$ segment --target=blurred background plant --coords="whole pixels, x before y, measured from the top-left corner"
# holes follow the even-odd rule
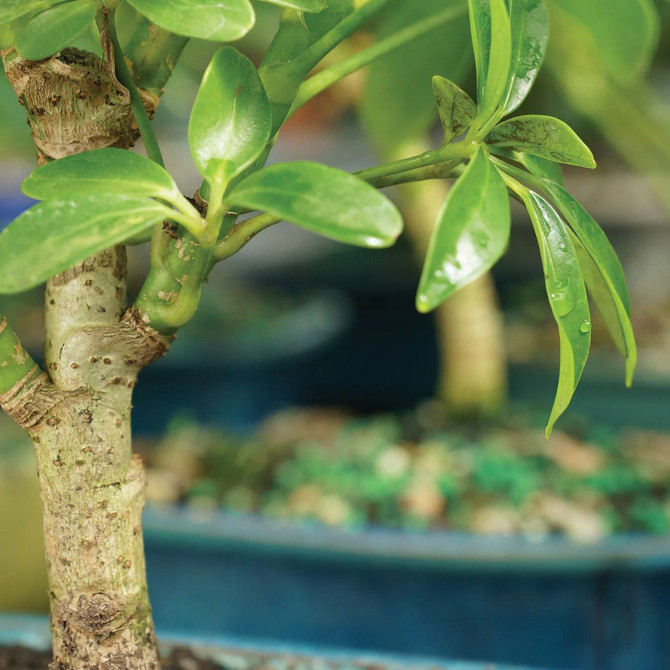
[[[431,318],[415,314],[414,297],[420,258],[449,187],[441,181],[403,187],[393,194],[407,216],[407,239],[397,248],[368,256],[283,225],[267,232],[230,262],[219,287],[175,345],[174,355],[145,372],[138,389],[135,431],[152,466],[150,492],[155,503],[185,503],[358,528],[377,523],[410,530],[445,528],[487,533],[520,533],[536,539],[558,531],[583,542],[626,531],[667,532],[670,444],[661,430],[670,430],[670,267],[666,260],[670,244],[670,102],[670,4],[639,0],[548,0],[553,26],[547,65],[524,109],[563,117],[593,146],[601,168],[591,176],[565,170],[570,187],[607,228],[629,274],[641,360],[637,387],[624,392],[602,322],[594,322],[595,354],[564,430],[545,443],[537,430],[537,412],[549,413],[559,343],[546,301],[530,227],[518,210],[511,243],[530,253],[517,253],[443,305]],[[277,149],[277,160],[329,156],[329,162],[350,170],[413,154],[440,141],[430,78],[440,74],[473,91],[474,74],[466,12],[346,79],[296,113]],[[18,548],[0,556],[0,609],[36,609],[44,605],[37,500],[30,455],[3,420],[0,424],[0,546]],[[185,157],[186,124],[201,72],[217,45],[190,41],[156,115],[157,132],[165,139],[166,161],[186,194],[195,191],[200,179]],[[4,78],[0,78],[0,228],[27,204],[17,188],[34,162],[24,114]],[[331,65],[392,34],[464,0],[394,0],[384,18],[331,54]],[[40,351],[40,291],[2,305],[32,351]],[[238,46],[256,62],[276,27],[278,8],[260,3],[258,24]],[[345,409],[274,413],[295,405],[338,406]],[[125,2],[120,9],[127,36],[137,18]],[[166,384],[174,390],[169,408],[155,400]],[[98,51],[95,34],[83,36],[80,46]],[[141,249],[130,250],[136,268],[145,262]]]

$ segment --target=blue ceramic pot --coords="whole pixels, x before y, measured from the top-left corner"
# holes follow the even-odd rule
[[[616,537],[592,546],[580,546],[558,537],[538,544],[515,538],[495,539],[448,533],[411,534],[378,530],[359,533],[281,525],[254,517],[174,510],[148,510],[145,521],[149,583],[157,624],[164,629],[212,635],[228,634],[319,646],[332,644],[348,648],[377,649],[384,652],[473,659],[495,658],[501,662],[558,669],[593,670],[667,670],[670,657],[670,537]]]

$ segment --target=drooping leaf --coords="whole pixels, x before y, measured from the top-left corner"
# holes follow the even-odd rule
[[[264,2],[302,11],[310,13],[317,13],[322,11],[326,8],[327,4],[326,0],[261,0]]]
[[[593,272],[589,273],[593,297],[603,316],[615,342],[625,358],[627,384],[631,383],[636,363],[636,347],[630,317],[631,304],[626,279],[619,258],[603,230],[579,202],[560,185],[545,180],[545,188],[590,258],[601,279]],[[609,301],[604,300],[602,287],[603,283],[610,295]],[[588,263],[584,261],[583,265],[588,268]]]
[[[606,273],[601,271],[596,262],[581,243],[576,235],[571,232],[571,237],[577,253],[583,277],[585,281],[589,295],[598,309],[617,348],[625,360],[625,373],[627,386],[631,386],[637,361],[637,347],[631,321],[629,316],[621,302],[620,297],[612,287],[611,279]]]
[[[219,183],[224,187],[237,175],[254,163],[264,150],[271,136],[272,122],[270,107],[258,73],[251,61],[231,47],[224,47],[215,54],[204,75],[190,118],[188,135],[192,156],[199,171],[211,184]]]
[[[422,312],[427,312],[435,308],[455,292],[489,270],[505,252],[509,241],[511,219],[507,191],[501,176],[488,159],[484,151],[480,150],[450,192],[439,218],[430,243],[417,296],[417,308]]]
[[[254,26],[255,16],[250,0],[128,0],[129,4],[157,25],[179,35],[214,41],[226,42],[240,39]]]
[[[97,3],[93,0],[79,0],[52,7],[38,14],[25,24],[19,32],[16,39],[16,48],[19,54],[29,60],[39,60],[50,56],[71,45],[77,37],[87,29],[95,18],[97,10]]]
[[[61,0],[0,0],[0,24],[7,23],[32,12],[44,9],[58,3]]]
[[[27,196],[40,200],[61,199],[80,194],[120,193],[125,195],[161,197],[170,200],[172,195],[179,192],[178,188],[172,178],[166,170],[146,157],[121,149],[105,148],[74,155],[49,163],[38,168],[23,182],[22,189]]]
[[[440,15],[448,17],[448,23],[442,23],[432,30],[396,49],[373,63],[369,69],[359,109],[366,132],[377,146],[388,155],[396,156],[398,150],[414,143],[423,141],[438,118],[431,84],[433,75],[439,75],[453,81],[461,81],[470,67],[471,52],[468,19],[463,0],[422,0],[418,2],[403,0],[392,0],[385,8],[376,32],[377,40],[388,38],[400,31]]]
[[[518,108],[525,99],[531,89],[544,60],[549,37],[549,17],[544,0],[508,0],[510,20],[512,29],[512,45],[511,74],[506,95],[505,114],[509,114]]]
[[[469,95],[452,82],[440,76],[434,76],[433,81],[433,92],[437,103],[439,115],[445,132],[444,144],[448,144],[454,139],[464,134],[470,127],[476,115],[476,105]]]
[[[542,196],[534,192],[525,190],[524,203],[530,215],[539,245],[546,281],[546,287],[550,305],[559,330],[560,346],[560,369],[558,386],[555,401],[547,427],[548,436],[559,417],[565,412],[576,390],[589,354],[592,327],[586,288],[575,249],[570,238],[569,230],[553,206]]]
[[[94,254],[137,235],[162,220],[170,217],[171,211],[168,207],[150,199],[108,193],[92,195],[78,195],[66,200],[53,200],[39,203],[19,216],[0,234],[0,293],[16,293],[35,287],[58,273]]]
[[[231,192],[227,198],[231,205],[269,212],[306,229],[338,241],[357,246],[378,248],[392,245],[402,231],[402,219],[396,207],[383,195],[371,186],[351,174],[331,167],[309,162],[293,162],[270,166],[252,174],[240,182]]]
[[[570,15],[585,27],[592,39],[593,45],[610,75],[616,79],[630,81],[642,76],[648,68],[658,43],[660,31],[659,16],[652,0],[552,0],[553,4]]]
[[[592,152],[570,127],[562,121],[553,117],[536,115],[528,115],[514,118],[506,121],[495,127],[486,140],[490,145],[506,148],[511,148],[521,152],[561,163],[593,169],[596,165]]]

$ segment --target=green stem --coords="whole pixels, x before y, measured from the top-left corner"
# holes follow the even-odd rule
[[[24,349],[18,337],[7,321],[6,317],[0,313],[0,395],[5,394],[12,390],[17,384],[26,379],[31,375],[41,371],[39,367]]]
[[[431,32],[437,28],[461,16],[466,10],[465,4],[449,8],[380,40],[370,47],[334,65],[311,77],[301,85],[295,100],[289,112],[289,116],[306,103],[328,88],[352,73],[369,65],[378,59],[403,46],[410,41],[417,39]]]
[[[118,38],[115,22],[115,13],[111,10],[107,16],[107,26],[114,51],[116,74],[118,79],[129,91],[131,98],[131,107],[149,158],[164,168],[163,157],[155,134],[141,96],[130,71]]]

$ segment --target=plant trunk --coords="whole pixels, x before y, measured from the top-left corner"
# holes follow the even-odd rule
[[[123,245],[94,256],[48,282],[46,293],[46,318],[45,373],[33,372],[0,399],[5,411],[28,430],[33,440],[40,486],[51,611],[54,660],[52,670],[146,670],[158,668],[156,643],[147,590],[141,526],[145,480],[142,462],[131,451],[131,396],[140,370],[167,351],[170,342],[147,326],[136,310],[126,310],[126,254]],[[28,115],[40,163],[85,150],[109,146],[128,148],[136,137],[136,126],[122,90],[109,69],[91,54],[69,50],[44,61],[29,62],[4,52],[5,71]]]
[[[435,310],[440,366],[437,397],[444,402],[451,414],[462,417],[495,415],[505,405],[507,398],[507,370],[503,320],[491,274],[487,274],[460,290]],[[400,186],[401,207],[405,214],[406,228],[419,259],[423,263],[437,217],[447,195],[447,191],[442,181],[428,181]],[[412,147],[412,154],[425,150],[425,147]]]

